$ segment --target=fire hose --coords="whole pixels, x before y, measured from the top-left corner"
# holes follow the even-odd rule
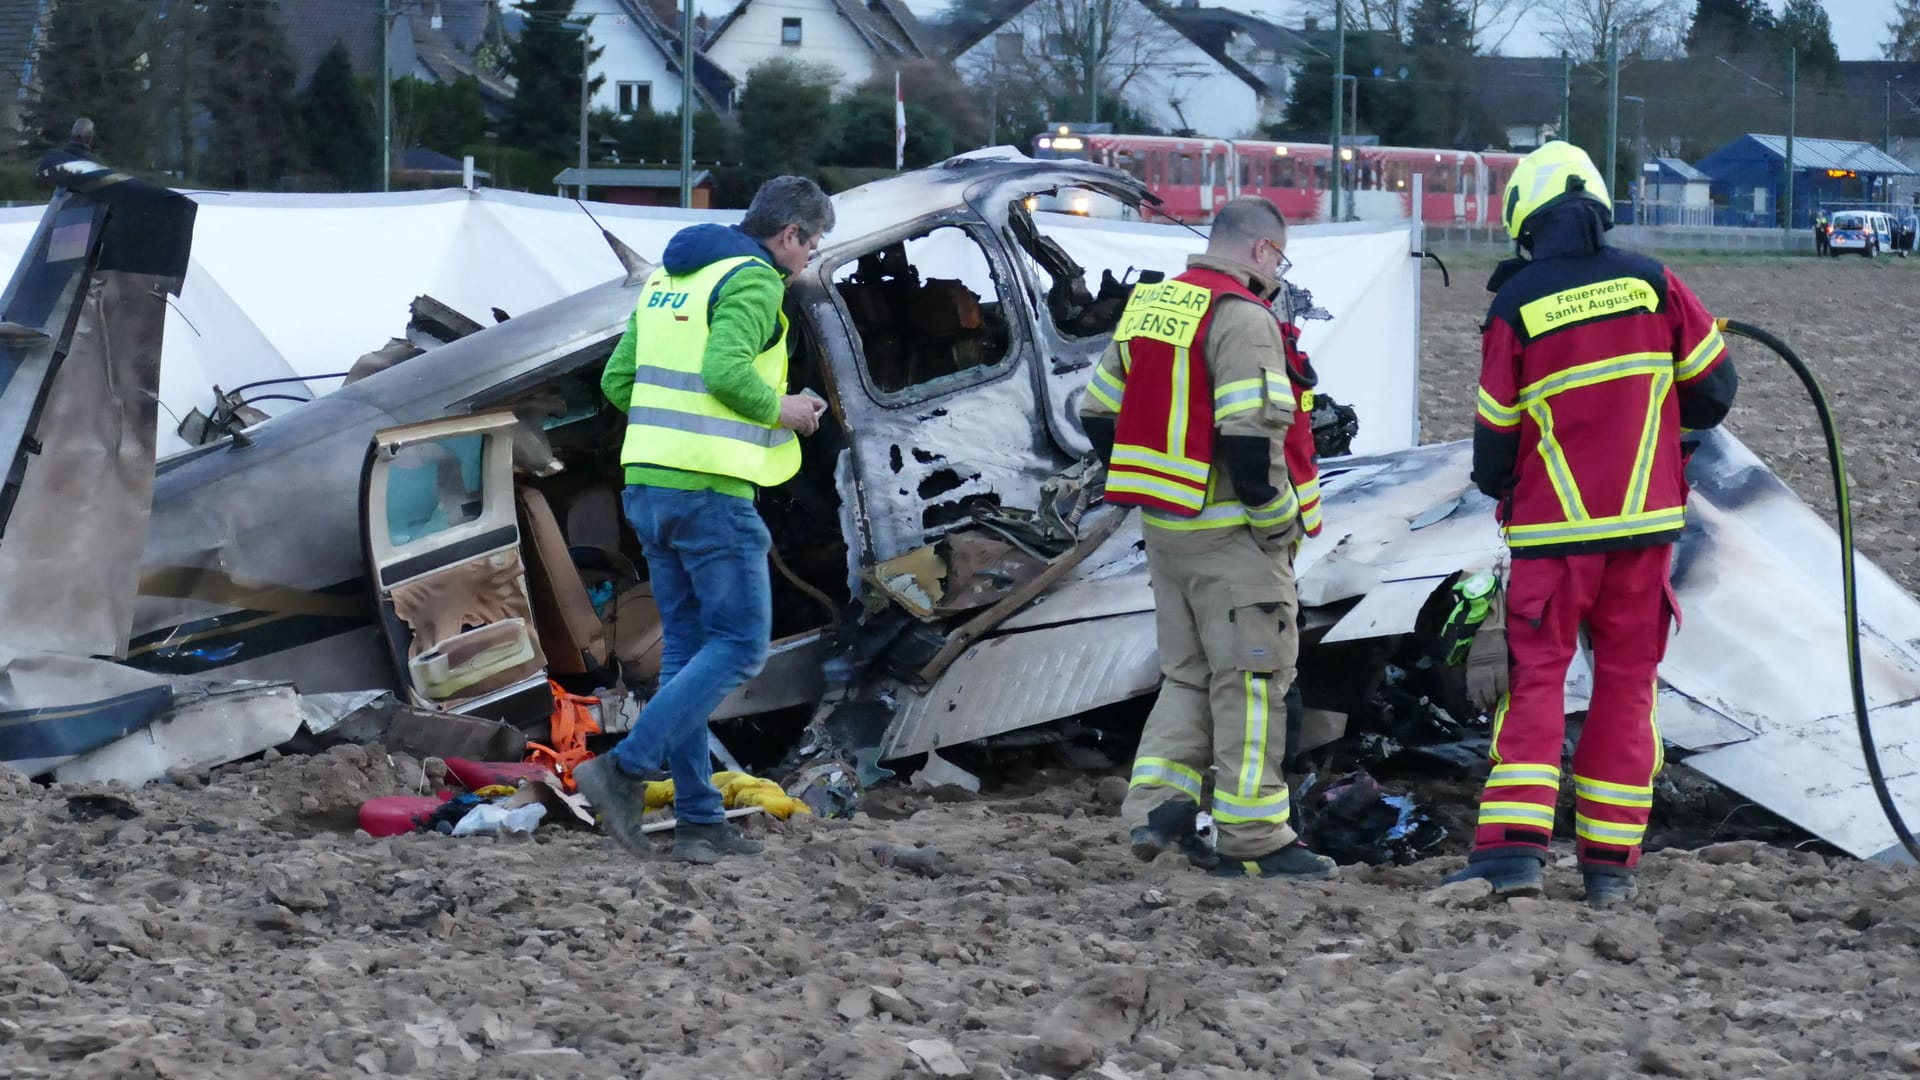
[[[1855,554],[1848,483],[1840,444],[1829,403],[1811,371],[1790,347],[1766,330],[1740,321],[1721,319],[1717,323],[1723,331],[1752,340],[1773,352],[1793,371],[1809,394],[1821,425],[1833,478],[1841,560],[1842,591],[1851,694],[1861,748],[1872,787],[1886,818],[1908,855],[1920,864],[1920,846],[1906,824],[1890,792],[1879,757],[1869,715],[1860,652],[1860,625],[1855,582]]]

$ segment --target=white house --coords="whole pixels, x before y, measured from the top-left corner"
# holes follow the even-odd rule
[[[835,93],[848,93],[876,72],[900,61],[933,57],[934,53],[923,29],[911,11],[898,0],[742,0],[712,28],[706,39],[707,55],[742,84],[753,67],[766,60],[781,57],[828,66],[839,72]]]
[[[1153,0],[1030,0],[1002,21],[958,42],[954,66],[972,85],[1004,84],[1009,72],[1043,86],[1078,85],[1084,67],[1082,30],[1091,4],[1110,22],[1109,47],[1097,66],[1102,97],[1119,97],[1160,130],[1230,138],[1251,135],[1283,114],[1294,62],[1312,47],[1297,33],[1239,11],[1185,4],[1176,7]]]
[[[591,45],[602,51],[592,66],[592,75],[604,80],[591,101],[594,109],[610,109],[625,117],[647,110],[662,113],[678,113],[682,94],[680,37],[677,19],[670,24],[643,0],[601,0],[613,9],[596,13],[590,24]],[[695,66],[696,109],[703,107],[719,112],[731,112],[736,87],[735,80],[711,58],[696,50]]]

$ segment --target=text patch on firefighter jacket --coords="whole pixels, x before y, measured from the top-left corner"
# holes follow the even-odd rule
[[[737,478],[762,487],[783,483],[797,473],[802,455],[793,431],[742,417],[709,393],[700,370],[709,331],[710,300],[732,271],[756,259],[746,256],[718,260],[688,275],[673,277],[663,268],[654,269],[643,285],[636,309],[635,331],[638,344],[621,464],[648,465]],[[753,360],[754,371],[778,392],[786,392],[788,318],[781,312],[776,337]]]
[[[1731,401],[1733,376],[1721,331],[1693,293],[1660,263],[1642,256],[1604,247],[1586,254],[1538,260],[1512,277],[1499,289],[1483,331],[1483,362],[1478,394],[1474,478],[1480,489],[1498,499],[1507,542],[1516,557],[1540,557],[1671,543],[1684,526],[1687,489],[1679,440],[1684,427],[1716,424]]]
[[[1159,529],[1190,531],[1248,527],[1270,541],[1286,535],[1311,511],[1311,526],[1318,527],[1318,487],[1310,421],[1301,410],[1301,393],[1310,393],[1311,369],[1266,305],[1245,283],[1231,264],[1195,255],[1187,271],[1170,282],[1138,286],[1112,342],[1091,378],[1080,411],[1091,433],[1106,424],[1113,433],[1107,493],[1110,502],[1143,506],[1143,523]]]
[[[1151,507],[1190,517],[1198,515],[1207,501],[1208,481],[1213,455],[1212,389],[1205,358],[1205,332],[1212,316],[1213,290],[1191,280],[1194,270],[1167,281],[1136,285],[1113,336],[1122,358],[1126,395],[1113,401],[1119,415],[1106,489],[1108,502]],[[1229,280],[1224,289],[1251,300],[1253,295]]]

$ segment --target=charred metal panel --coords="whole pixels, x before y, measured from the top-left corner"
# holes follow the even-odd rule
[[[1145,611],[1090,623],[1070,624],[999,636],[976,645],[955,662],[924,696],[901,690],[899,711],[882,744],[883,760],[983,738],[1125,700],[1152,690],[1160,680],[1153,613]]]

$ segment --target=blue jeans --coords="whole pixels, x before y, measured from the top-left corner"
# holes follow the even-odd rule
[[[616,765],[631,776],[665,766],[674,778],[676,819],[706,825],[725,820],[721,796],[712,781],[708,718],[724,698],[765,666],[771,632],[770,535],[751,500],[715,492],[632,485],[623,490],[623,508],[641,543],[662,621],[663,647],[659,690],[645,706],[632,731],[610,752]]]

